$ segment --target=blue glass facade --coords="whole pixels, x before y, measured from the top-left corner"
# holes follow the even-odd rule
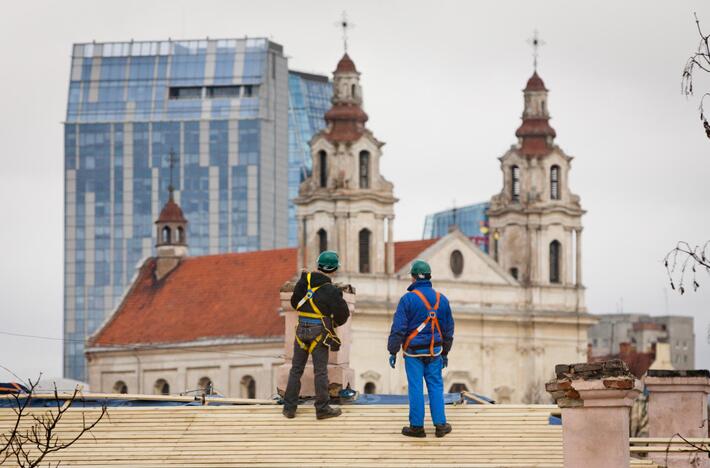
[[[264,39],[212,40],[75,44],[73,51],[65,131],[65,229],[64,376],[85,380],[83,340],[98,328],[120,300],[140,261],[154,253],[154,222],[167,199],[170,180],[176,188],[175,197],[187,216],[190,255],[197,255],[285,247],[288,242],[288,216],[289,138],[288,127],[289,75],[281,46]],[[170,151],[174,153],[175,168],[170,170]]]
[[[325,127],[324,114],[331,108],[332,84],[327,77],[294,71],[289,71],[289,158],[288,181],[289,198],[288,217],[289,221],[288,234],[289,246],[295,247],[297,243],[297,227],[293,200],[298,194],[298,189],[301,182],[310,175],[312,166],[309,143],[314,134]]]
[[[456,225],[465,235],[473,239],[476,244],[485,252],[488,252],[488,220],[487,211],[489,207],[489,203],[485,202],[443,211],[426,216],[423,237],[425,239],[430,239],[442,237],[448,234],[449,230],[452,225]]]

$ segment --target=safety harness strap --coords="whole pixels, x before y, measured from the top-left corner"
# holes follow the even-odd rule
[[[325,322],[325,316],[320,310],[313,299],[314,294],[322,285],[311,287],[311,271],[306,275],[307,285],[307,293],[299,302],[296,307],[300,317],[316,319],[320,319],[325,332],[319,335],[308,345],[304,342],[296,335],[295,337],[297,342],[301,348],[310,354],[314,350],[318,343],[322,341],[328,347],[334,343],[340,346],[341,342],[335,332],[328,327]],[[314,312],[301,311],[300,309],[307,301]]]
[[[440,328],[437,316],[437,312],[440,305],[440,293],[436,291],[436,301],[433,308],[422,292],[414,288],[412,292],[419,297],[427,309],[428,315],[426,319],[414,330],[410,334],[403,345],[403,351],[405,354],[412,340],[425,328],[427,324],[431,322],[431,341],[429,347],[429,355],[422,354],[418,355],[423,357],[430,356],[435,356],[434,350],[435,346],[435,331],[438,331],[440,337],[443,339],[443,335]]]

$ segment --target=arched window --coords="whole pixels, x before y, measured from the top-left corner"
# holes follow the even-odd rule
[[[177,230],[177,242],[180,243],[184,243],[185,241],[184,229],[182,227],[178,227]]]
[[[370,273],[371,269],[370,260],[370,244],[371,232],[367,229],[362,229],[359,233],[359,269],[360,273]]]
[[[370,184],[369,170],[370,166],[370,153],[366,151],[361,151],[359,155],[359,187],[365,189],[369,188]]]
[[[375,383],[371,382],[367,382],[364,387],[364,393],[367,394],[375,394],[376,392],[376,387]]]
[[[326,229],[320,229],[317,234],[318,234],[319,248],[319,253],[321,253],[326,250],[328,249],[328,240],[327,231],[324,230]]]
[[[353,84],[351,86],[351,98],[354,99],[356,98],[356,86],[357,85]]]
[[[328,178],[327,175],[327,155],[325,151],[319,151],[319,163],[320,187],[327,187]]]
[[[510,267],[510,272],[511,276],[512,276],[516,279],[518,279],[518,268],[516,267],[512,267],[511,269]]]
[[[168,382],[164,379],[159,379],[155,382],[154,387],[154,393],[160,395],[169,395],[170,393],[170,387]]]
[[[520,199],[520,171],[518,165],[513,165],[511,168],[511,197],[514,202],[518,202]]]
[[[460,393],[464,391],[468,391],[466,384],[462,383],[453,383],[449,389],[449,393]]]
[[[555,165],[550,168],[550,198],[553,200],[560,200],[559,179],[559,174],[560,170],[559,166]]]
[[[210,378],[208,377],[202,377],[198,382],[198,388],[203,392],[208,395],[212,394],[213,392],[213,384]]]
[[[560,276],[561,254],[561,245],[559,241],[555,240],[550,243],[549,250],[549,275],[550,283],[560,283]]]
[[[114,393],[125,394],[129,393],[128,392],[128,388],[125,382],[123,381],[118,381],[114,384],[113,389]]]
[[[167,244],[171,243],[171,229],[167,226],[166,226],[162,228],[161,235],[162,243]]]
[[[256,397],[256,383],[254,378],[249,375],[245,375],[241,380],[241,391],[240,393],[242,398],[246,398],[253,399]]]

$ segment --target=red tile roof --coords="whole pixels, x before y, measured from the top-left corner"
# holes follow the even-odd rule
[[[395,271],[399,270],[412,260],[416,259],[419,254],[439,240],[437,239],[426,239],[422,240],[395,242]]]
[[[169,343],[189,341],[205,338],[234,337],[276,337],[284,335],[284,322],[277,312],[280,306],[278,289],[296,274],[296,249],[282,249],[246,253],[215,255],[185,258],[178,267],[159,282],[155,280],[154,272],[156,259],[151,257],[141,268],[138,277],[114,317],[91,341],[93,346],[138,343]]]
[[[143,264],[134,283],[111,320],[90,340],[90,346],[102,346],[157,343],[178,343],[204,339],[244,337],[255,338],[280,337],[284,335],[284,320],[279,315],[279,290],[285,282],[296,276],[297,249],[274,250],[213,255],[186,258],[161,281],[156,281],[154,274],[156,259],[152,257]],[[395,242],[395,269],[400,269],[433,243],[437,239]]]

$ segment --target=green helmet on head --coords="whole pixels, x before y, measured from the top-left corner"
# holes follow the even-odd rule
[[[318,257],[317,262],[318,269],[324,272],[328,273],[333,272],[337,270],[339,266],[339,259],[338,255],[335,251],[327,250],[321,253]]]
[[[410,271],[410,275],[418,279],[427,279],[431,278],[431,268],[429,264],[421,259],[416,259],[412,264]]]

